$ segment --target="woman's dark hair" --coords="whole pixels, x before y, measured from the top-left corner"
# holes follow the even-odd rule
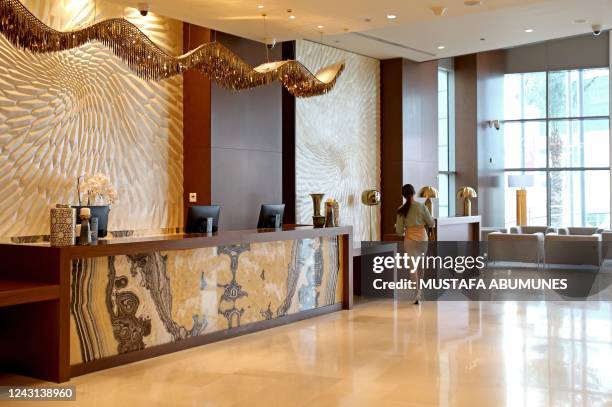
[[[406,200],[404,204],[399,208],[398,207],[397,213],[405,217],[406,217],[410,208],[413,196],[415,195],[415,190],[412,184],[405,184],[402,188],[402,197]]]

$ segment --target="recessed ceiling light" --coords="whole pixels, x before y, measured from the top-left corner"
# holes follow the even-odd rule
[[[260,4],[256,6],[258,9],[263,9],[264,7],[264,5],[262,4]]]
[[[364,22],[370,22],[373,20],[370,18],[364,18]]]
[[[387,14],[386,17],[388,20],[393,20],[397,19],[397,15],[393,14]]]
[[[480,41],[485,41],[486,40],[483,36],[482,38],[481,36]]]
[[[480,6],[482,3],[482,1],[476,0],[466,0],[465,2],[464,0],[464,5],[469,6]]]
[[[577,19],[573,21],[576,24],[581,24],[586,23],[587,20],[585,19]]]
[[[441,45],[436,48],[440,50],[441,50],[445,49],[445,46]]]
[[[288,18],[294,20],[292,19],[296,19],[296,16],[292,14],[288,16]]]
[[[322,25],[317,25],[318,30],[319,29],[323,29],[325,27]]]
[[[524,30],[525,31],[523,32],[530,33],[534,32],[534,29],[530,28],[528,28]]]

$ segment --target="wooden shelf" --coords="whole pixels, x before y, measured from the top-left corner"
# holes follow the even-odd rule
[[[0,307],[31,303],[59,299],[60,291],[60,285],[54,284],[26,281],[6,280],[0,280]]]

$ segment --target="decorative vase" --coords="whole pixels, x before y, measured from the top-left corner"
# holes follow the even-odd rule
[[[82,245],[89,245],[91,242],[91,232],[90,225],[91,213],[90,208],[81,208],[79,216],[80,221],[81,225],[80,229],[79,244]]]
[[[313,224],[315,228],[320,228],[325,226],[326,218],[325,216],[313,216]]]
[[[72,206],[72,208],[76,209],[76,223],[79,224],[81,223],[80,216],[80,212],[81,208],[90,208],[91,216],[93,218],[98,218],[98,237],[101,238],[106,237],[108,232],[108,217],[110,209],[109,205],[89,205],[87,206]]]
[[[328,199],[328,200],[325,204],[326,211],[326,216],[325,227],[339,226],[339,206],[338,202],[332,199]]]
[[[314,193],[310,195],[313,202],[313,225],[316,227],[323,227],[325,224],[325,216],[321,216],[321,206],[322,200],[325,194],[321,193]]]
[[[334,209],[333,205],[326,205],[325,228],[326,227],[334,227]]]

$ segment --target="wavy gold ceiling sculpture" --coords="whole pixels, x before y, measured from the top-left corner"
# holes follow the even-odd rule
[[[266,63],[254,68],[221,44],[217,42],[206,43],[183,55],[177,57],[168,54],[153,42],[134,24],[123,18],[114,18],[101,21],[86,27],[65,32],[55,30],[46,25],[17,0],[0,0],[0,31],[14,46],[38,53],[48,53],[73,49],[95,40],[105,44],[139,76],[147,80],[160,80],[180,74],[191,68],[198,70],[220,85],[235,90],[252,88],[268,84],[276,80],[280,81],[291,94],[298,97],[307,97],[325,94],[333,88],[345,65],[341,62],[326,67],[314,74],[296,60],[289,60]]]

